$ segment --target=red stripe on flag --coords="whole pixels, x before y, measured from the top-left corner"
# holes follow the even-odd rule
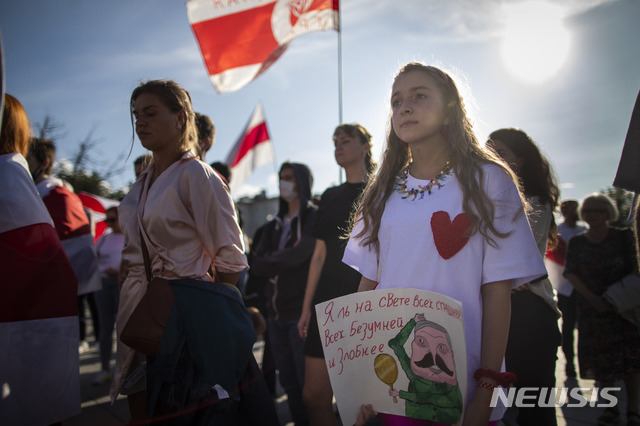
[[[259,144],[269,140],[269,137],[266,125],[266,122],[263,121],[251,129],[244,137],[238,153],[231,166],[232,168],[239,163],[245,155]]]
[[[565,264],[566,255],[568,246],[566,242],[562,239],[558,238],[556,245],[552,250],[548,247],[546,252],[545,257],[562,266],[566,265]]]
[[[63,317],[77,315],[77,281],[71,266],[64,252],[55,230],[51,225],[42,223],[12,230],[0,234],[0,269],[3,275],[2,297],[0,297],[0,322],[8,322]]]
[[[42,199],[53,221],[59,237],[62,240],[91,233],[91,229],[88,216],[85,211],[82,203],[78,195],[61,186],[56,186]]]
[[[81,201],[84,206],[96,212],[105,213],[105,207],[101,204],[99,200],[91,196],[86,193],[82,193],[77,194]]]
[[[311,11],[318,11],[330,9],[337,11],[339,8],[339,0],[314,0],[314,2],[309,6],[308,10]]]
[[[215,75],[230,69],[238,67],[263,63],[278,47],[278,43],[273,36],[271,25],[271,18],[275,2],[267,5],[250,9],[245,11],[227,15],[221,17],[192,24],[192,28],[200,46],[209,75]]]

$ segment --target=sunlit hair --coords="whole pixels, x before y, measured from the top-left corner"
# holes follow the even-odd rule
[[[366,167],[368,175],[372,175],[377,166],[376,162],[373,160],[372,153],[373,146],[371,134],[360,124],[352,123],[354,124],[342,124],[337,127],[336,128],[333,135],[334,139],[337,136],[338,132],[342,131],[351,137],[355,137],[359,138],[362,144],[369,143],[369,149],[365,158]]]
[[[22,105],[16,98],[9,94],[4,94],[4,107],[0,137],[0,154],[21,153],[25,158],[28,153],[31,134],[30,124],[26,113]]]
[[[483,165],[489,163],[497,165],[517,183],[515,175],[494,153],[482,147],[475,136],[461,97],[454,81],[448,74],[435,67],[413,62],[403,66],[395,77],[394,82],[406,73],[418,71],[426,74],[434,80],[447,105],[448,127],[447,139],[451,164],[456,174],[463,196],[463,211],[470,219],[473,225],[471,233],[479,232],[492,245],[496,245],[494,237],[505,238],[508,234],[499,232],[493,225],[495,208],[482,186],[484,178]],[[387,141],[378,173],[369,183],[363,194],[353,219],[363,220],[363,230],[354,237],[363,238],[363,246],[373,245],[377,252],[379,248],[378,233],[386,202],[394,190],[400,173],[411,161],[410,149],[399,138],[395,133],[390,115],[387,133]]]
[[[613,199],[605,194],[601,193],[594,193],[587,196],[581,201],[579,211],[580,216],[582,220],[584,220],[583,213],[587,203],[594,202],[598,202],[604,204],[608,214],[607,222],[610,223],[614,222],[618,219],[619,213],[617,206]]]
[[[556,210],[560,193],[556,178],[549,162],[541,153],[538,147],[528,134],[517,128],[505,128],[491,132],[487,146],[495,150],[494,141],[500,141],[513,152],[515,156],[522,160],[514,172],[518,177],[526,197],[538,197],[541,204],[548,204],[552,211]],[[548,240],[553,248],[557,241],[556,223],[552,215],[552,222],[548,234]]]
[[[186,112],[186,120],[184,125],[181,130],[181,136],[178,147],[181,152],[185,152],[191,149],[194,153],[198,153],[198,145],[197,130],[195,124],[195,115],[189,93],[172,80],[150,80],[135,88],[131,96],[130,102],[132,127],[135,135],[134,117],[133,114],[134,103],[138,96],[143,93],[152,93],[158,96],[161,102],[173,113],[178,113],[182,111]]]
[[[48,163],[46,167],[39,172],[44,176],[51,175],[56,158],[56,148],[55,144],[52,140],[45,138],[32,138],[29,151],[29,155],[36,159],[39,165],[43,164],[48,159]]]

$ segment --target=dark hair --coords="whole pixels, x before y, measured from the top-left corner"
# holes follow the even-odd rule
[[[173,113],[177,113],[184,111],[186,115],[185,125],[181,129],[182,132],[179,149],[183,151],[191,150],[198,153],[197,138],[197,132],[195,124],[195,115],[189,93],[175,82],[171,80],[152,80],[141,84],[133,90],[130,100],[130,110],[132,126],[135,134],[133,110],[134,103],[138,96],[143,93],[151,93],[157,95],[161,102]]]
[[[31,134],[30,126],[27,115],[22,105],[16,98],[9,94],[4,94],[4,108],[2,120],[2,124],[0,134],[0,154],[7,154],[16,152],[21,154],[26,157],[28,153]]]
[[[563,208],[570,205],[573,205],[577,207],[579,204],[579,202],[577,200],[573,199],[566,199],[568,200],[564,200],[559,204],[560,208]]]
[[[30,147],[29,151],[29,155],[33,156],[38,162],[40,164],[44,163],[48,159],[49,163],[46,168],[42,170],[42,173],[46,175],[50,175],[52,171],[55,162],[56,156],[56,147],[53,141],[49,139],[43,138],[32,138]]]
[[[351,124],[342,124],[335,128],[333,136],[335,137],[340,130],[344,132],[351,137],[358,137],[361,141],[362,145],[368,143],[370,147],[368,152],[365,158],[367,173],[371,176],[375,170],[377,166],[376,162],[372,159],[372,147],[373,147],[371,135],[362,125],[355,123]]]
[[[210,166],[226,179],[227,183],[229,183],[231,179],[231,170],[229,166],[225,163],[219,162],[214,162],[210,164]]]
[[[514,171],[520,181],[524,194],[529,197],[537,196],[542,204],[548,204],[553,212],[557,209],[560,191],[549,161],[541,154],[537,146],[527,133],[517,128],[504,128],[492,132],[489,137],[488,146],[492,147],[492,141],[499,141],[509,148],[522,162]],[[552,223],[548,233],[552,247],[557,240],[555,220],[552,215]]]
[[[195,114],[195,122],[197,130],[198,139],[200,140],[205,138],[209,138],[213,141],[215,134],[215,126],[211,118],[204,114],[197,112]]]

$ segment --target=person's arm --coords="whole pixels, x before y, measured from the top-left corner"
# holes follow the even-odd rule
[[[613,309],[609,304],[602,296],[597,294],[590,290],[578,275],[581,265],[579,261],[580,255],[585,240],[584,237],[574,237],[569,240],[565,262],[564,276],[579,294],[585,298],[598,312],[607,312]]]
[[[272,251],[263,257],[265,262],[271,265],[272,268],[276,270],[276,273],[299,267],[301,264],[310,259],[313,253],[315,244],[315,239],[310,235],[303,235],[300,240],[296,245],[278,250]]]
[[[588,301],[597,311],[602,312],[609,312],[613,310],[612,306],[600,295],[597,294],[590,290],[578,276],[574,273],[566,273],[565,278],[573,285],[574,289]]]
[[[216,276],[215,281],[233,285],[236,286],[240,275],[240,272],[222,272],[216,269],[215,274]]]
[[[313,307],[313,302],[326,257],[327,248],[324,240],[316,239],[315,248],[310,263],[306,288],[303,302],[302,311],[298,324],[298,331],[301,338],[306,340],[308,325],[309,324]]]
[[[372,290],[376,287],[378,283],[372,280],[368,279],[363,276],[362,277],[358,288],[358,292]]]
[[[238,225],[235,206],[229,193],[221,179],[209,168],[204,167],[195,161],[189,161],[185,163],[178,184],[181,200],[190,212],[194,234],[198,236],[203,249],[211,259],[211,269],[214,274],[214,279],[233,284],[237,282],[235,275],[248,268],[247,260],[244,249],[243,234]]]
[[[481,364],[480,368],[500,372],[506,349],[511,311],[511,280],[506,280],[484,284],[481,289],[483,318],[482,323]],[[481,425],[486,426],[489,420],[491,412],[490,402],[493,392],[487,388],[478,387],[472,400],[466,409],[463,422],[463,426]],[[497,384],[493,379],[483,377],[482,380],[493,385]],[[475,386],[475,383],[468,383],[468,386]]]

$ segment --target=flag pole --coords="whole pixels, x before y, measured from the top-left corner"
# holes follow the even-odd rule
[[[342,53],[341,30],[342,26],[341,13],[341,9],[340,0],[335,0],[338,4],[338,94],[338,98],[339,125],[343,124],[342,93],[343,93],[342,84]],[[343,182],[343,171],[342,167],[339,167],[339,183],[342,184]]]

